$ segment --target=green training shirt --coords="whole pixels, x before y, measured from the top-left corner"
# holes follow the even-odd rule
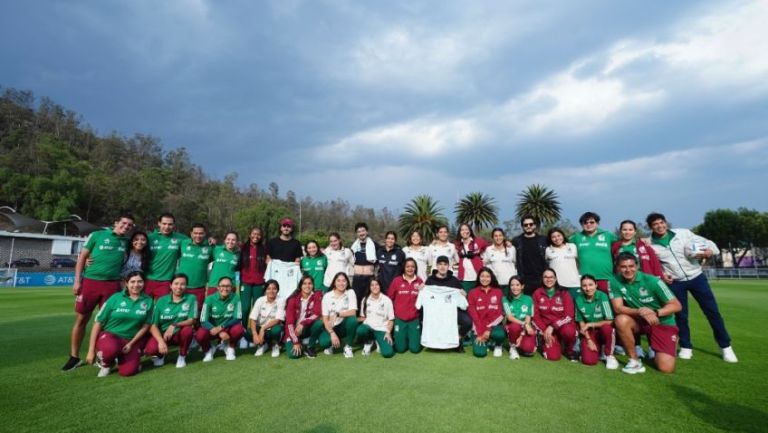
[[[608,295],[597,289],[591,301],[587,300],[583,293],[579,293],[576,297],[575,302],[575,315],[576,321],[581,322],[593,323],[608,320],[613,320],[614,316]]]
[[[163,334],[168,329],[170,325],[190,319],[197,319],[197,298],[191,294],[184,294],[179,302],[174,302],[172,293],[158,299],[153,309],[152,324],[157,326]],[[179,330],[176,327],[174,334]]]
[[[218,326],[229,326],[242,320],[242,310],[239,296],[233,293],[229,295],[226,299],[222,299],[218,292],[206,297],[200,316],[200,321],[202,326],[208,329]]]
[[[518,298],[510,300],[505,295],[503,298],[503,308],[506,315],[512,315],[517,319],[523,321],[525,320],[526,316],[533,316],[533,301],[531,297],[522,293]]]
[[[143,293],[134,301],[129,296],[127,290],[123,290],[112,295],[105,303],[97,315],[95,320],[101,324],[103,330],[124,339],[132,339],[141,328],[143,326],[150,323],[153,303],[153,298]]]
[[[182,241],[189,238],[184,235],[173,231],[169,236],[161,234],[157,229],[148,235],[148,244],[151,253],[150,257],[150,261],[146,277],[148,280],[161,281],[170,281],[176,269],[177,261],[180,255]]]
[[[187,287],[195,289],[205,287],[207,282],[208,266],[212,259],[214,247],[209,245],[206,241],[196,245],[191,239],[181,241],[181,255],[179,259],[176,272],[185,274],[188,278]]]
[[[90,256],[93,260],[92,264],[86,267],[83,272],[83,276],[92,280],[107,281],[120,280],[122,266],[126,256],[128,239],[123,236],[118,236],[111,228],[94,232],[90,235],[84,246],[90,253]]]
[[[213,263],[208,280],[208,287],[217,287],[219,280],[224,277],[228,277],[232,279],[233,286],[235,283],[235,273],[237,272],[239,261],[239,250],[231,251],[227,250],[225,246],[221,246],[216,246],[213,252]]]
[[[309,257],[307,256],[302,258],[300,265],[302,273],[307,274],[312,277],[315,290],[322,290],[323,286],[325,270],[328,266],[328,261],[326,255],[321,255],[314,257]]]
[[[569,241],[576,245],[578,253],[579,271],[581,275],[591,274],[596,278],[600,280],[605,280],[610,279],[613,274],[613,258],[611,252],[611,244],[617,240],[616,236],[612,233],[598,228],[590,237],[582,232],[576,233],[572,235]]]
[[[638,308],[645,307],[657,311],[670,301],[676,298],[665,283],[657,277],[640,272],[638,272],[634,282],[630,283],[625,281],[622,276],[617,276],[611,280],[609,295],[611,299],[623,298],[625,304],[632,308]],[[668,325],[675,325],[674,313],[660,318],[661,324]]]

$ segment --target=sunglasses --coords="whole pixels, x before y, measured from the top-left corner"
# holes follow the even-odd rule
[[[536,225],[535,223],[527,223],[523,224],[523,227],[532,227]]]

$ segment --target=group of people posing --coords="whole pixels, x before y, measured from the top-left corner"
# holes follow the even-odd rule
[[[470,343],[475,357],[501,357],[507,345],[510,360],[539,353],[547,360],[566,358],[592,366],[604,360],[608,370],[620,367],[613,353],[622,350],[629,358],[622,371],[632,374],[645,372],[641,358],[653,359],[658,371],[674,372],[676,358],[691,359],[693,355],[688,319],[688,292],[692,294],[706,315],[725,362],[738,362],[700,261],[720,252],[715,244],[685,229],[670,229],[663,214],[651,213],[646,221],[653,233],[648,240],[638,238],[636,223],[627,219],[620,224],[620,236],[599,228],[600,216],[588,211],[579,218],[582,229],[568,238],[562,230],[553,227],[545,236],[538,233],[538,221],[530,215],[521,219],[522,234],[509,240],[500,228],[493,229],[490,242],[475,235],[469,224],[460,224],[452,242],[447,225],[437,229],[435,241],[425,245],[419,232],[409,234],[405,248],[398,245],[396,232],[387,232],[381,245],[369,237],[365,222],[355,225],[356,240],[347,248],[338,233],[331,233],[325,250],[314,240],[302,245],[293,236],[293,220],[282,219],[279,236],[267,241],[261,228],[253,228],[241,244],[235,231],[226,234],[221,245],[209,237],[204,224],[194,224],[188,236],[175,232],[175,218],[170,213],[159,216],[156,230],[148,234],[134,229],[133,216],[120,214],[112,228],[91,233],[77,260],[74,288],[76,316],[71,335],[70,357],[62,370],[69,371],[82,364],[79,354],[88,321],[96,307],[100,307],[91,332],[85,362],[99,366],[99,377],[108,375],[116,363],[121,376],[138,373],[142,355],[150,356],[155,366],[162,366],[172,344],[179,347],[175,367],[185,367],[187,354],[195,344],[204,352],[202,362],[210,362],[220,350],[228,361],[236,359],[236,349],[255,348],[255,356],[287,354],[289,358],[315,357],[317,348],[330,355],[340,349],[346,358],[354,357],[354,345],[362,344],[362,356],[369,356],[375,346],[384,358],[425,348],[462,351]],[[639,342],[645,334],[649,343],[647,353]]]

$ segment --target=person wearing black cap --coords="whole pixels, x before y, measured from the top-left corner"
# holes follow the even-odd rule
[[[455,288],[466,298],[466,293],[463,289],[461,281],[453,275],[452,271],[449,270],[450,264],[450,259],[446,256],[439,256],[436,260],[436,265],[431,275],[427,279],[425,286],[434,285]],[[459,329],[459,342],[463,341],[472,327],[472,320],[467,311],[457,307],[457,322]],[[459,352],[464,352],[463,346],[460,342],[456,350]]]
[[[268,241],[267,248],[267,261],[278,260],[289,263],[293,262],[299,264],[303,254],[302,247],[299,241],[293,238],[294,221],[290,218],[283,218],[280,224],[280,233],[279,237],[273,238]]]

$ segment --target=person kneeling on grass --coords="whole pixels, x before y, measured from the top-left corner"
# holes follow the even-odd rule
[[[574,352],[574,347],[577,337],[577,331],[575,326],[573,301],[567,289],[561,288],[558,283],[555,271],[548,267],[542,274],[543,287],[538,288],[533,294],[534,308],[533,321],[541,335],[543,341],[540,348],[545,359],[556,361],[560,359],[562,354],[562,347],[564,346],[569,360],[575,361],[577,358]]]
[[[151,336],[144,348],[144,354],[153,358],[153,364],[157,367],[162,366],[170,344],[176,344],[179,348],[179,353],[176,364],[176,368],[182,368],[186,366],[186,357],[194,335],[194,323],[197,318],[198,309],[196,295],[186,292],[187,278],[186,274],[175,274],[171,282],[171,293],[160,298],[154,306],[150,331]]]
[[[664,373],[672,373],[675,368],[675,355],[678,332],[673,315],[681,310],[681,305],[664,282],[658,278],[638,271],[637,257],[630,253],[620,253],[616,260],[619,274],[610,285],[610,297],[613,308],[616,313],[615,325],[622,343],[628,353],[630,359],[622,371],[629,374],[644,373],[645,369],[635,350],[635,334],[649,334],[651,348],[657,353],[654,359],[657,368]]]
[[[532,356],[536,350],[536,331],[531,323],[533,312],[533,301],[531,297],[523,293],[524,285],[520,276],[512,276],[509,281],[510,292],[503,300],[504,313],[507,320],[507,324],[506,329],[510,345],[510,360],[520,359],[520,353],[524,356]]]
[[[600,359],[599,352],[600,344],[602,344],[606,362],[606,369],[618,369],[618,362],[613,354],[615,339],[615,334],[613,324],[613,311],[608,296],[604,293],[597,290],[597,282],[594,276],[587,274],[580,277],[581,289],[575,299],[575,318],[579,325],[579,331],[582,337],[581,342],[581,360],[584,365],[596,365]]]
[[[333,278],[330,290],[322,298],[322,316],[324,329],[319,338],[319,343],[325,354],[333,355],[333,349],[341,347],[341,341],[339,337],[343,337],[345,344],[343,350],[345,359],[354,357],[352,347],[356,334],[358,324],[356,316],[357,310],[357,298],[355,292],[350,286],[349,279],[345,273],[339,272]]]
[[[363,356],[369,356],[373,345],[374,339],[383,358],[391,358],[394,354],[392,332],[395,316],[392,301],[385,295],[381,292],[381,283],[376,278],[370,281],[368,292],[361,302],[361,310],[360,319],[362,322],[357,328],[356,333],[357,339],[363,341],[364,345],[362,352]]]
[[[392,300],[395,314],[394,335],[394,345],[396,353],[404,353],[408,350],[412,353],[419,353],[422,349],[420,341],[421,337],[421,323],[418,310],[415,305],[420,291],[425,282],[418,276],[418,265],[415,258],[407,258],[404,263],[404,271],[403,275],[396,277],[388,289],[387,295]]]
[[[277,297],[279,290],[279,283],[275,280],[268,280],[265,285],[265,295],[257,299],[252,307],[249,319],[249,327],[251,331],[253,342],[257,347],[254,356],[262,356],[272,343],[272,357],[279,357],[280,353],[280,343],[282,339],[283,328],[282,323],[285,319],[285,304]]]
[[[112,295],[105,303],[97,315],[91,331],[88,353],[86,359],[87,363],[92,364],[98,360],[100,369],[97,377],[105,377],[110,373],[112,365],[117,361],[119,374],[123,376],[135,375],[140,369],[141,349],[144,345],[145,338],[150,325],[153,302],[151,297],[143,293],[144,281],[143,274],[139,271],[132,271],[125,278],[126,289]]]
[[[473,354],[477,357],[487,357],[488,344],[494,344],[493,357],[501,357],[503,353],[502,345],[507,337],[502,323],[504,318],[502,311],[503,293],[491,268],[483,267],[479,270],[475,288],[468,293],[468,312],[472,320],[476,337],[473,342]]]
[[[217,288],[218,292],[206,297],[200,316],[201,325],[194,337],[205,353],[203,363],[212,361],[217,348],[224,348],[226,360],[236,360],[235,345],[245,332],[241,323],[242,317],[242,310],[239,296],[233,293],[233,281],[228,277],[222,277],[218,282]],[[220,339],[220,346],[211,346],[210,342],[215,339]]]
[[[285,342],[285,349],[290,359],[298,359],[304,354],[309,358],[316,358],[315,346],[323,329],[322,312],[321,306],[322,302],[322,292],[314,290],[313,276],[305,275],[300,280],[298,287],[286,300],[285,324],[286,329]]]

